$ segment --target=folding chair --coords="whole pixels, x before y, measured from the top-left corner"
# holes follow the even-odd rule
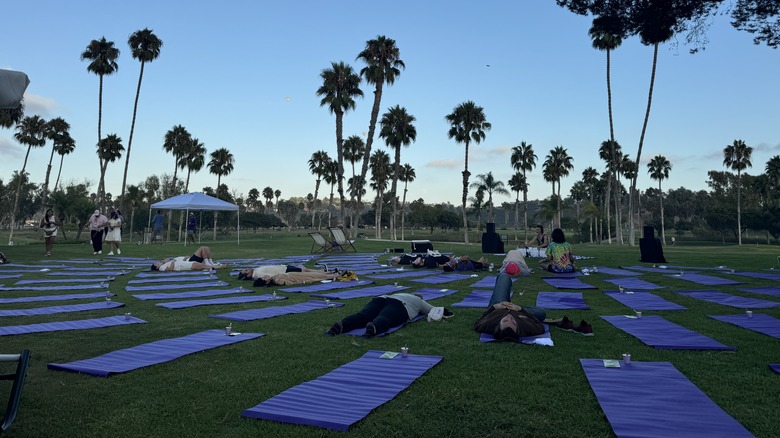
[[[13,383],[8,403],[0,425],[0,433],[6,431],[12,424],[17,414],[22,391],[23,385],[25,379],[31,352],[26,349],[19,354],[0,354],[0,362],[17,362],[17,368],[15,374],[0,375],[0,380],[13,380]]]
[[[357,251],[352,242],[348,239],[344,230],[340,227],[328,227],[333,237],[334,242],[340,247],[340,249],[345,251],[351,247],[356,253]]]
[[[328,252],[333,250],[333,245],[329,242],[325,238],[321,233],[317,232],[308,233],[313,240],[311,251],[311,253],[323,252]]]

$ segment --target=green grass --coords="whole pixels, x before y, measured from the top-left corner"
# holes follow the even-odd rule
[[[8,437],[143,437],[343,436],[323,429],[241,418],[242,411],[293,386],[315,378],[363,355],[369,349],[396,351],[407,344],[413,354],[443,355],[445,359],[394,399],[374,411],[350,430],[356,436],[613,436],[612,431],[578,363],[579,358],[619,358],[622,353],[631,352],[634,361],[670,361],[716,403],[757,436],[780,436],[780,428],[775,419],[780,377],[770,371],[766,364],[780,362],[780,341],[706,317],[710,314],[732,314],[739,310],[678,296],[669,289],[696,289],[695,285],[655,274],[643,274],[643,279],[671,287],[657,294],[689,308],[686,312],[651,312],[737,348],[736,353],[655,350],[600,319],[599,315],[627,314],[630,310],[596,290],[583,291],[591,311],[551,311],[551,315],[592,322],[596,336],[590,338],[555,330],[553,348],[502,343],[480,344],[472,327],[481,309],[456,309],[456,317],[437,323],[419,322],[381,339],[328,338],[321,333],[335,321],[359,309],[368,299],[345,300],[345,307],[235,324],[236,331],[266,333],[262,338],[186,356],[174,361],[106,378],[46,370],[46,363],[84,359],[148,342],[224,327],[224,320],[210,319],[207,315],[274,304],[256,303],[168,310],[134,298],[123,289],[130,276],[120,277],[110,286],[125,309],[30,317],[1,318],[2,326],[90,318],[128,312],[149,322],[142,325],[0,337],[0,352],[11,353],[28,347],[34,354],[18,417]],[[780,253],[777,246],[690,246],[683,244],[665,250],[670,263],[693,266],[726,266],[752,270],[771,267]],[[217,258],[268,257],[308,254],[312,242],[305,233],[269,232],[243,235],[240,247],[233,241],[210,243]],[[576,244],[575,253],[597,257],[580,265],[638,265],[638,247]],[[180,244],[145,246],[125,244],[122,255],[159,257],[188,254],[194,247]],[[36,262],[43,259],[43,245],[30,236],[30,244],[1,248],[13,262]],[[515,288],[527,291],[518,303],[534,305],[538,291],[553,290],[536,275],[518,280]],[[93,257],[88,244],[56,244],[53,259]],[[474,278],[445,286],[460,292],[433,302],[447,306],[464,298]],[[389,246],[408,248],[409,244],[359,240],[356,245],[360,252],[377,252]],[[436,249],[481,256],[478,245],[435,243]],[[615,288],[596,275],[585,280],[601,288]],[[290,294],[284,305],[308,300],[303,294]],[[8,384],[0,385],[0,406],[4,407]],[[242,284],[222,270],[219,277],[235,285]],[[748,296],[732,287],[718,287],[721,291]],[[755,311],[780,317],[780,309]],[[31,293],[0,292],[5,297],[27,295]],[[31,303],[27,308],[64,303]],[[768,285],[773,283],[756,279],[750,285]],[[3,309],[26,307],[6,304]],[[489,256],[497,264],[502,257]]]

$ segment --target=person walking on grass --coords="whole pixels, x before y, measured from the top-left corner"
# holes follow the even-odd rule
[[[115,250],[117,255],[121,254],[120,244],[122,239],[121,234],[122,221],[116,211],[112,211],[110,214],[110,218],[108,221],[108,231],[104,241],[110,245],[110,251],[107,255],[114,255]]]
[[[90,231],[91,242],[93,249],[93,255],[102,254],[102,250],[104,234],[104,230],[108,225],[108,218],[100,213],[100,210],[95,210],[93,215],[91,215],[87,221],[87,224]]]
[[[58,222],[56,217],[54,214],[52,209],[47,209],[40,223],[40,227],[43,231],[44,235],[45,249],[45,256],[51,256],[53,246],[57,236],[58,226]]]

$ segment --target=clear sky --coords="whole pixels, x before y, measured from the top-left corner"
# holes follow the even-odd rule
[[[148,27],[165,42],[159,58],[145,67],[127,183],[136,185],[152,174],[173,173],[174,159],[162,149],[164,133],[181,123],[211,151],[226,147],[236,156],[235,171],[221,180],[240,194],[268,186],[281,190],[283,199],[314,192],[314,181],[306,160],[319,148],[336,157],[335,120],[314,94],[321,83],[319,73],[333,61],[346,61],[358,71],[363,65],[354,60],[367,41],[381,34],[396,40],[406,68],[393,86],[384,89],[381,113],[398,104],[416,117],[417,141],[402,151],[402,162],[414,166],[418,178],[409,187],[409,199],[460,204],[464,148],[448,138],[445,117],[459,104],[470,99],[482,108],[493,127],[482,144],[472,146],[469,165],[472,175],[490,172],[505,182],[511,177],[510,148],[524,141],[534,145],[539,167],[529,175],[530,199],[548,197],[552,187],[542,179],[541,164],[549,150],[558,145],[567,148],[576,168],[561,184],[565,194],[587,166],[604,169],[596,150],[609,135],[605,75],[606,53],[593,49],[587,33],[591,20],[556,6],[554,0],[496,1],[399,1],[388,3],[357,1],[138,1],[126,2],[41,0],[3,4],[4,25],[0,28],[0,68],[25,71],[32,81],[25,95],[27,114],[67,119],[78,149],[64,160],[63,181],[99,181],[99,168],[95,150],[97,139],[98,76],[88,73],[80,55],[90,41],[104,36],[121,50],[118,74],[104,78],[102,135],[117,133],[127,145],[140,64],[132,58],[126,41],[132,32]],[[686,46],[661,45],[650,119],[645,140],[639,184],[642,189],[657,185],[647,176],[646,163],[658,153],[667,157],[674,167],[663,188],[706,189],[707,170],[722,170],[722,148],[739,138],[754,148],[752,174],[761,173],[768,158],[780,153],[778,119],[780,51],[752,44],[751,35],[731,28],[726,15],[713,22],[706,51],[691,56]],[[632,37],[612,54],[613,107],[617,141],[635,159],[646,105],[653,50]],[[0,178],[7,181],[22,165],[26,148],[14,142],[12,130],[0,129]],[[344,137],[367,132],[374,88],[363,83],[364,98],[357,101],[357,109],[344,117]],[[32,180],[42,184],[52,145],[32,150],[27,168]],[[107,168],[107,191],[119,195],[125,157]],[[191,178],[190,192],[216,185],[217,178],[205,169]],[[374,146],[384,148],[382,139],[375,139]],[[495,202],[510,201],[513,197],[499,197]]]

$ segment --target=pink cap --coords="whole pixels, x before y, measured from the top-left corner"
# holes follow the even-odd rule
[[[509,262],[511,263],[508,263],[505,269],[506,274],[513,276],[518,275],[520,272],[520,268],[517,263],[513,262]]]

